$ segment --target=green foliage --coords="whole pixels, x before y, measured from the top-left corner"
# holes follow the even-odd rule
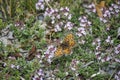
[[[2,21],[4,20],[0,19],[0,32],[4,27],[5,29],[5,27],[7,23],[6,23]]]
[[[0,9],[2,12],[2,17],[4,20],[8,20],[13,19],[13,21],[17,14],[18,18],[20,16],[25,16],[26,12],[26,11],[30,13],[31,13],[35,12],[33,13],[37,12],[35,10],[35,3],[38,1],[36,0],[1,0],[0,5]]]
[[[52,64],[48,64],[51,66],[46,66],[47,63],[43,58],[43,63],[46,63],[45,66],[41,67],[41,63],[39,63],[39,60],[35,58],[31,61],[26,61],[25,58],[27,53],[22,53],[22,55],[26,55],[19,58],[13,60],[8,58],[9,53],[14,54],[18,53],[21,51],[17,48],[16,48],[15,44],[5,46],[0,40],[0,60],[1,58],[0,64],[3,64],[4,61],[7,65],[4,67],[0,65],[0,79],[2,80],[6,80],[7,77],[8,79],[9,80],[18,80],[22,77],[26,80],[30,80],[33,75],[34,75],[35,71],[39,69],[44,67],[45,70],[59,70],[54,74],[57,78],[64,79],[66,76],[66,72],[68,72],[73,78],[77,78],[76,74],[75,73],[83,75],[86,79],[91,79],[91,75],[98,73],[101,69],[105,70],[104,69],[108,70],[108,73],[104,74],[99,74],[92,78],[92,80],[106,80],[111,78],[112,79],[114,72],[120,65],[115,62],[111,63],[113,61],[109,62],[102,62],[96,58],[95,51],[96,53],[95,46],[92,45],[92,43],[96,38],[100,38],[101,39],[101,43],[100,47],[103,47],[101,48],[105,53],[105,50],[109,47],[113,47],[119,44],[119,39],[115,38],[117,37],[117,30],[120,26],[120,20],[119,22],[120,16],[116,17],[113,14],[113,16],[109,21],[110,29],[112,30],[108,31],[106,29],[106,24],[105,24],[99,20],[99,19],[95,13],[92,14],[87,16],[88,17],[91,22],[92,20],[91,32],[88,31],[86,36],[81,37],[75,36],[75,37],[76,45],[73,49],[73,53],[70,55],[58,57],[53,58]],[[10,27],[10,31],[13,31],[14,36],[18,41],[20,44],[21,49],[26,50],[30,50],[30,49],[34,43],[38,50],[39,49],[44,51],[40,53],[40,57],[45,53],[42,53],[46,50],[46,46],[48,46],[48,45],[45,38],[45,31],[47,30],[43,24],[38,20],[36,20],[36,15],[35,4],[38,0],[0,0],[0,7],[1,11],[0,16],[0,27],[0,32],[8,23],[12,23],[12,26]],[[75,35],[79,24],[78,18],[82,15],[86,15],[88,14],[84,13],[85,9],[81,6],[82,4],[88,2],[89,4],[89,1],[85,0],[54,0],[55,2],[59,2],[59,5],[50,4],[50,5],[55,7],[55,8],[68,6],[73,16],[71,20],[70,21],[74,23],[75,29],[71,31]],[[63,39],[67,33],[70,33],[66,30],[60,32],[52,34],[53,37]],[[73,71],[70,67],[73,59],[79,60],[79,64],[77,66],[76,71]],[[26,26],[15,26],[13,21],[23,21],[25,25]],[[112,45],[109,44],[104,41],[106,40],[108,36],[112,36],[111,37],[114,41]],[[11,68],[11,64],[18,65],[21,67],[19,69],[13,68]],[[107,6],[115,1],[112,0],[105,0]],[[85,44],[78,44],[79,39],[80,40],[85,40]],[[110,53],[106,52],[105,54],[100,57],[104,57],[106,55],[112,54],[113,52]],[[111,55],[115,58],[120,58],[120,56],[116,55],[117,56]],[[45,21],[50,22],[50,19],[48,18],[47,17]],[[111,72],[112,70],[112,74],[108,74],[110,70]],[[87,65],[85,65],[89,63],[92,62],[91,64]],[[97,1],[100,2],[101,0]],[[57,46],[57,44],[54,45]]]

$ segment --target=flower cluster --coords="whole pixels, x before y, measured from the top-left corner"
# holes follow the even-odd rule
[[[117,54],[119,54],[120,52],[120,44],[118,44],[116,48],[115,46],[115,51],[113,51]]]
[[[117,4],[112,3],[110,7],[108,8],[104,7],[100,9],[102,13],[102,17],[100,17],[100,21],[104,22],[105,23],[109,22],[109,18],[110,19],[112,15],[118,16],[118,14],[120,11],[120,2],[119,0]],[[85,5],[83,6],[87,9],[86,10],[85,12],[89,14],[94,13],[96,13],[96,5],[93,3],[91,3],[91,4],[87,6]]]
[[[115,77],[115,80],[120,80],[120,71],[118,71],[116,75],[115,73],[114,79]]]
[[[100,38],[96,38],[93,42],[92,45],[95,46],[95,50],[96,50],[95,54],[98,60],[102,59],[101,58],[101,54],[100,50],[101,46],[101,42]]]
[[[11,64],[10,67],[13,68],[19,69],[21,67],[18,65]]]
[[[44,0],[38,0],[38,1],[35,6],[36,6],[36,9],[39,10],[44,10],[45,9],[45,5]]]
[[[100,38],[96,38],[93,42],[92,45],[97,45],[96,50],[98,50],[97,46],[98,48],[101,44],[101,42]]]
[[[77,67],[77,66],[79,63],[79,61],[75,59],[73,59],[70,65],[70,69],[74,71],[76,71]]]
[[[96,52],[95,54],[97,59],[101,61],[102,62],[110,61],[112,58],[110,55],[106,55],[105,53],[100,52]]]
[[[32,80],[44,80],[44,73],[42,69],[39,69],[36,73],[32,78]]]
[[[46,8],[45,13],[44,11],[44,16],[45,18],[49,18],[49,21],[47,22],[49,22],[47,26],[51,27],[56,31],[54,32],[62,31],[62,29],[66,29],[71,30],[72,29],[74,24],[70,21],[72,17],[72,14],[70,14],[69,9],[68,7],[63,8],[62,6],[60,9],[54,8],[56,9],[50,8]]]
[[[85,28],[84,27],[80,27],[79,29],[78,27],[78,30],[76,34],[77,36],[82,37],[80,36],[85,36],[86,34]]]
[[[91,23],[86,16],[80,16],[82,17],[78,17],[80,18],[78,19],[80,23],[80,26],[83,27],[87,27],[91,26]]]
[[[112,44],[113,43],[113,39],[112,41],[110,36],[109,35],[105,41],[108,43]]]
[[[105,52],[102,52],[102,47],[100,38],[96,38],[93,42],[92,45],[95,46],[95,52],[96,58],[102,62],[110,61],[112,59],[111,55],[108,55],[107,52],[111,52],[108,47],[108,50],[107,48]],[[106,42],[110,44],[114,43],[113,42],[113,41],[109,35],[105,41]]]
[[[80,16],[82,17],[78,17],[80,18],[78,19],[80,23],[79,25],[81,26],[78,28],[77,27],[77,31],[76,35],[80,37],[83,36],[85,36],[87,33],[86,32],[88,28],[89,27],[90,27],[92,23],[90,22],[86,16]]]
[[[25,25],[22,21],[16,21],[15,24],[15,26],[20,28],[22,31],[24,29]]]
[[[95,5],[96,4],[92,3],[89,5],[84,5],[86,4],[82,5],[86,8],[85,11],[86,13],[91,14],[91,12],[96,13]]]
[[[48,62],[51,63],[52,61],[53,56],[54,58],[54,54],[56,50],[56,49],[54,45],[49,45],[47,49],[44,53],[45,60],[46,58]]]

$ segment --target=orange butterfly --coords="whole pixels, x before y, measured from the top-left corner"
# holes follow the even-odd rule
[[[63,54],[67,55],[65,54],[70,54],[72,50],[72,49],[75,45],[75,42],[73,34],[69,34],[68,35],[67,34],[63,40],[63,41],[57,48],[56,53],[55,51],[55,56],[59,57],[60,56],[65,55]]]

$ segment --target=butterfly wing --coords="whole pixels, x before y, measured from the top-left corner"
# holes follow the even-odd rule
[[[55,56],[58,57],[63,55],[62,47],[58,47],[56,51],[55,52]]]

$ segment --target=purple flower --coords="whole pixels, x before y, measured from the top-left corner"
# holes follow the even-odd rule
[[[81,27],[79,29],[78,27],[78,32],[75,34],[80,37],[84,35],[86,35],[86,33],[85,28]]]
[[[91,26],[91,22],[88,20],[86,16],[81,16],[81,18],[80,16],[78,20],[80,21],[80,26],[82,27]]]
[[[54,53],[56,50],[55,46],[53,45],[49,45],[47,49],[44,53],[45,56],[44,56],[46,60],[50,63],[52,62],[52,58],[54,57]]]
[[[35,4],[37,10],[44,10],[45,7],[43,1],[45,0],[39,0],[37,4],[36,2],[36,6]]]
[[[117,48],[116,46],[114,51],[117,55],[118,54],[120,53],[120,43],[118,46],[117,44]]]
[[[64,28],[68,28],[66,29],[71,30],[73,27],[73,23],[71,22],[67,22]]]

